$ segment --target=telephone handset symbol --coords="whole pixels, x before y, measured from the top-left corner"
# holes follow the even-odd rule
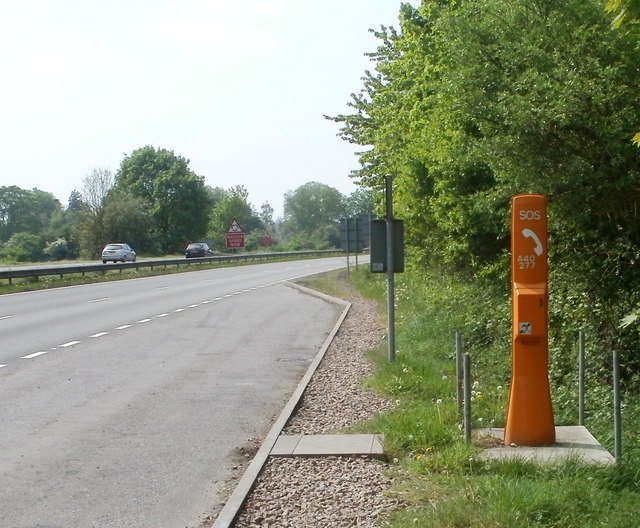
[[[523,236],[527,238],[532,238],[536,245],[534,248],[534,251],[537,256],[541,256],[544,250],[541,242],[539,238],[533,230],[527,228],[522,230]]]

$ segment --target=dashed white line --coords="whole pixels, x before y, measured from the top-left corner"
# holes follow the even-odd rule
[[[129,328],[133,325],[129,324],[125,324],[115,328],[117,329],[115,330],[121,330]]]
[[[188,308],[193,308],[198,307],[198,304],[191,304],[193,305],[189,305]]]
[[[138,323],[146,323],[152,320],[153,319],[147,318],[145,319],[143,319],[136,322]]]
[[[6,364],[0,364],[0,368],[3,368],[7,366]]]
[[[89,303],[93,303],[102,302],[108,300],[110,300],[110,297],[103,297],[105,298],[100,298],[94,299],[89,301]]]
[[[9,319],[15,317],[12,315],[7,315],[3,316],[0,316],[0,320]],[[2,365],[5,366],[7,365]]]
[[[22,356],[22,359],[31,359],[45,354],[49,351],[39,351],[41,352],[37,352],[24,356]]]
[[[94,334],[88,337],[93,338],[98,338],[108,334],[108,332],[101,332]]]
[[[58,348],[65,348],[70,347],[77,344],[81,343],[81,341],[71,341],[66,343],[65,343],[58,346]]]
[[[181,308],[173,310],[175,312],[181,312],[185,310],[184,308]]]
[[[163,314],[159,314],[154,317],[159,318],[165,317],[169,315],[169,313],[161,313]]]

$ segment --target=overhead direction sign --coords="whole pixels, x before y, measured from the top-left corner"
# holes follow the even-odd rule
[[[226,248],[229,249],[244,248],[245,244],[245,240],[244,233],[237,220],[234,218],[231,223],[227,231],[226,236]]]

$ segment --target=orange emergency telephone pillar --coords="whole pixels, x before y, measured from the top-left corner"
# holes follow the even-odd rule
[[[541,194],[516,195],[512,201],[512,219],[511,248],[513,312],[512,335],[512,376],[504,439],[505,445],[541,446],[555,444],[555,429],[548,377],[548,353],[547,226],[546,198]]]

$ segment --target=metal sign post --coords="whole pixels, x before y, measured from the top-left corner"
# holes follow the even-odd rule
[[[386,189],[385,193],[386,203],[386,247],[387,253],[386,257],[387,279],[387,300],[388,322],[388,358],[389,362],[394,362],[396,353],[395,344],[395,304],[394,281],[394,250],[393,237],[394,233],[393,216],[392,175],[386,175]]]

